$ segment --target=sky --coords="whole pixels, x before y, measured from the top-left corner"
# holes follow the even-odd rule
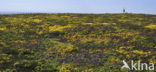
[[[0,12],[33,12],[50,13],[121,13],[123,9],[124,7],[128,13],[141,13],[152,14],[156,14],[156,0],[0,0]]]

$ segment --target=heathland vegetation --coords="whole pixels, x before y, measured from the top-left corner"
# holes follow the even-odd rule
[[[16,15],[0,15],[0,72],[128,72],[128,70],[121,70],[122,64],[123,66],[122,60],[126,60],[129,63],[131,59],[136,61],[141,60],[141,62],[147,63],[151,62],[156,64],[156,15],[134,14],[18,14]],[[155,71],[150,71],[153,72]]]

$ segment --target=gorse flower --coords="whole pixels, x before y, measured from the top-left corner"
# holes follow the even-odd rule
[[[0,27],[0,31],[2,31],[6,30],[6,27]]]
[[[145,28],[154,29],[156,29],[156,25],[152,24],[145,26]]]
[[[71,25],[64,26],[58,25],[53,25],[55,26],[50,26],[49,29],[50,32],[60,31],[60,32],[67,28],[71,28],[73,26]]]

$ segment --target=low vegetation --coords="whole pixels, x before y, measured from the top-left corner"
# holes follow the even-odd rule
[[[131,60],[141,60],[141,62],[151,62],[156,64],[156,15],[134,14],[19,14],[15,15],[0,15],[0,72],[130,72],[127,70],[121,70],[122,64],[123,66],[122,60],[126,60],[128,63]],[[150,71],[153,72],[155,71]]]

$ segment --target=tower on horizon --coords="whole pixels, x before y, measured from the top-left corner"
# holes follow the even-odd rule
[[[123,9],[123,13],[126,13],[126,11],[124,7]]]

